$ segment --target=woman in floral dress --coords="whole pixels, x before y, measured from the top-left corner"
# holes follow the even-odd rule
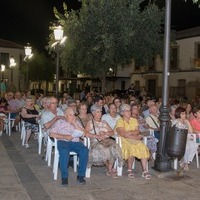
[[[87,133],[86,136],[90,138],[91,143],[89,151],[89,157],[88,166],[90,167],[93,165],[101,165],[105,164],[107,169],[107,173],[106,174],[111,177],[116,178],[117,176],[116,170],[112,167],[114,167],[114,163],[118,158],[118,163],[119,167],[122,166],[123,161],[121,151],[121,149],[112,138],[108,138],[114,135],[114,131],[111,128],[106,121],[101,120],[102,114],[102,110],[101,106],[98,106],[94,104],[91,108],[91,112],[93,116],[93,120],[92,118],[86,125],[85,129]]]

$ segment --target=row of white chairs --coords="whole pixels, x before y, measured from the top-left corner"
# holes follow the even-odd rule
[[[4,130],[5,130],[7,135],[10,136],[11,136],[12,130],[12,126],[13,128],[15,119],[13,118],[11,118],[11,113],[8,113],[5,119],[4,120]],[[17,126],[18,130],[19,132],[20,130],[20,124]]]
[[[51,160],[53,148],[54,146],[54,155],[53,168],[54,180],[57,180],[58,171],[59,157],[59,153],[57,147],[57,139],[51,140],[51,139],[48,135],[48,138],[46,146],[46,154],[45,159],[48,163],[48,166],[51,166]],[[46,133],[42,129],[41,125],[39,125],[38,140],[38,154],[41,154],[42,145],[43,139]],[[73,156],[74,168],[74,172],[78,171],[77,170],[78,160],[78,155],[74,152],[70,152],[70,155]],[[21,127],[21,133],[22,145],[24,145],[26,135],[25,130],[24,123],[22,120]],[[117,172],[118,176],[122,176],[123,167],[119,167],[118,165],[118,161],[117,159],[114,165],[117,170]],[[174,158],[173,168],[176,170],[178,169],[178,158]],[[89,149],[90,147],[90,139],[88,138],[84,138],[84,143]],[[86,178],[90,178],[91,174],[91,168],[87,168],[86,173]],[[122,147],[121,138],[117,136],[116,137],[116,141],[119,146]],[[199,168],[199,163],[198,152],[196,152],[196,156],[197,168]],[[143,140],[144,143],[147,144],[147,137],[144,137]],[[196,134],[193,134],[193,138],[195,142],[196,140]],[[153,130],[150,130],[150,135],[154,135],[154,134]],[[134,160],[132,168],[134,169],[135,167],[135,160]],[[155,159],[155,152],[153,156]]]
[[[48,137],[47,149],[46,156],[45,160],[48,162],[48,166],[51,166],[51,162],[52,148],[54,145],[54,161],[53,168],[54,180],[57,180],[58,167],[59,159],[59,153],[57,147],[57,139],[52,140],[50,139],[52,138]],[[78,171],[77,170],[78,161],[78,157],[76,153],[74,152],[70,152],[70,155],[73,156],[74,168],[74,172]],[[118,164],[118,160],[117,159],[114,165],[117,170],[117,174],[118,176],[122,176],[123,167],[121,165],[119,168]],[[91,167],[87,167],[86,172],[86,178],[90,178],[91,176]],[[90,148],[90,139],[88,138],[84,138],[84,145]],[[119,145],[121,148],[121,141],[120,137],[116,137],[116,141]],[[135,162],[134,160],[133,167],[134,169],[135,167]]]
[[[41,154],[43,140],[47,134],[43,129],[42,131],[42,127],[40,123],[39,125],[39,129],[38,127],[39,130],[37,134],[36,132],[37,136],[38,142],[38,154]],[[25,145],[26,133],[25,127],[25,123],[22,119],[20,123],[21,125],[21,134],[22,146],[23,146]],[[45,144],[45,141],[44,142]]]

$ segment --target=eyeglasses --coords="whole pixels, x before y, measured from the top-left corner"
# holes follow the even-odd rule
[[[124,110],[124,112],[131,112],[131,110]]]
[[[57,104],[59,102],[51,102],[51,104]]]

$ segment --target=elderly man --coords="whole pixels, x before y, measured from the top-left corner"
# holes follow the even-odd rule
[[[79,142],[79,137],[80,137],[84,134],[83,130],[76,122],[76,117],[73,108],[69,107],[65,110],[65,117],[66,118],[57,120],[51,129],[49,133],[50,137],[53,137],[58,139],[57,146],[58,146],[59,156],[60,166],[62,181],[62,186],[67,186],[68,184],[68,164],[70,156],[70,152],[72,151],[78,154],[79,158],[79,162],[77,179],[77,183],[80,184],[84,184],[86,183],[85,178],[84,180],[88,159],[88,149],[83,143]]]
[[[160,122],[158,118],[159,116],[159,111],[156,105],[153,105],[149,107],[149,112],[150,112],[149,116],[145,119],[146,121],[146,122],[150,128],[154,130],[154,134],[157,139],[159,140],[160,123]]]
[[[62,110],[61,109],[57,107],[58,103],[58,102],[57,98],[53,97],[49,97],[48,99],[47,97],[46,103],[47,109],[42,113],[41,120],[41,124],[43,128],[47,130],[48,133],[49,130],[57,120],[62,119],[64,118],[64,114]]]
[[[14,94],[11,92],[9,92],[5,95],[8,103],[8,107],[10,112],[10,118],[15,119],[14,124],[13,128],[12,126],[12,131],[15,132],[16,132],[16,124],[17,126],[20,120],[19,112],[21,112],[21,110],[23,106],[23,105],[18,103],[18,100],[14,98]]]

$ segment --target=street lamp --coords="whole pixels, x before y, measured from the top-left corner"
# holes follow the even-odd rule
[[[16,65],[16,64],[15,60],[13,56],[11,56],[10,59],[10,64],[11,74],[10,78],[11,76],[10,80],[11,84],[13,81],[13,67],[17,66]]]
[[[169,130],[169,125],[170,121],[169,110],[167,103],[168,103],[168,77],[169,71],[170,51],[170,37],[171,17],[171,0],[166,0],[165,5],[165,34],[164,55],[164,63],[163,76],[162,101],[162,105],[160,109],[160,113],[161,113],[159,118],[160,120],[160,137],[158,151],[156,158],[155,163],[154,169],[161,172],[170,171],[171,169],[171,164],[167,155],[166,154],[166,147],[167,133]]]
[[[58,98],[59,88],[59,68],[60,52],[61,49],[60,46],[61,45],[65,42],[66,38],[66,37],[67,36],[63,37],[63,27],[59,25],[54,28],[54,38],[56,42],[55,42],[50,46],[53,47],[54,47],[57,55],[56,64],[56,86],[55,91],[57,99]]]
[[[33,54],[32,53],[32,48],[29,43],[26,44],[28,45],[24,47],[25,51],[25,56],[24,61],[26,61],[27,63],[27,71],[26,76],[27,74],[26,80],[26,84],[29,89],[29,81],[28,68],[28,60],[32,58]]]

